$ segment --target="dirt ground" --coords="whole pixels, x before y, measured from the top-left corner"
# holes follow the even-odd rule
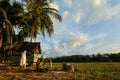
[[[86,74],[78,72],[71,72],[57,71],[53,71],[41,72],[37,71],[37,72],[31,69],[22,70],[18,67],[14,67],[6,68],[2,67],[4,68],[1,67],[0,70],[0,80],[116,80],[115,78],[111,76],[112,77],[108,76],[110,77],[104,77],[100,75],[96,75]]]

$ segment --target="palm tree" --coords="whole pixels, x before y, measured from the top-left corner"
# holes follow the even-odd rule
[[[61,23],[62,19],[60,15],[59,15],[57,10],[53,8],[52,8],[48,5],[54,1],[50,0],[25,0],[27,4],[23,5],[22,5],[16,1],[12,4],[11,5],[10,0],[2,0],[4,1],[0,1],[0,47],[2,51],[5,51],[9,49],[13,42],[13,38],[17,36],[17,38],[21,40],[19,41],[23,41],[27,38],[31,38],[31,43],[33,38],[34,40],[40,32],[41,32],[44,37],[47,30],[47,34],[48,33],[50,37],[54,30],[53,22],[51,16],[60,21]],[[18,28],[21,30],[19,34],[17,35],[15,33],[14,27],[17,27],[15,26],[19,26]],[[24,6],[24,10],[23,11],[23,6]],[[4,52],[3,54],[5,55]]]
[[[10,0],[6,0],[2,2],[0,2],[0,26],[1,38],[3,38],[2,35],[2,30],[3,32],[5,28],[7,31],[8,32],[4,32],[4,34],[7,33],[9,33],[5,35],[7,36],[5,37],[10,38],[9,36],[14,36],[15,35],[14,26],[18,25],[20,22],[22,18],[21,16],[20,16],[23,10],[21,4],[17,3],[13,3],[12,6],[9,1]],[[9,40],[7,40],[4,42],[8,41],[9,43]],[[0,39],[1,41],[2,42],[2,39]],[[2,43],[0,44],[2,45]]]
[[[59,15],[57,10],[53,8],[50,7],[49,4],[50,3],[54,2],[51,0],[29,0],[25,3],[27,3],[26,7],[26,11],[24,15],[23,14],[24,18],[24,22],[25,26],[24,27],[22,26],[23,29],[21,30],[20,35],[22,35],[24,33],[27,35],[25,36],[31,38],[31,42],[33,37],[35,39],[39,33],[40,31],[44,37],[45,36],[45,32],[46,30],[50,37],[51,35],[54,31],[53,20],[52,22],[51,16],[56,19],[60,21],[61,23],[62,19],[60,15]]]
[[[15,25],[16,27],[17,23],[18,25],[21,19],[21,16],[20,16],[23,9],[22,8],[20,4],[16,3],[10,4],[9,0],[4,0],[0,2],[0,49],[1,47],[0,53],[2,50],[2,52],[1,56],[2,54],[5,58],[6,53],[3,53],[7,51],[8,51],[11,46],[13,42],[13,37],[15,36],[15,32],[14,27]]]

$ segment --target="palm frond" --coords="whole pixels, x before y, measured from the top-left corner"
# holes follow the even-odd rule
[[[11,28],[9,28],[11,32],[11,35],[14,35],[15,33],[12,25],[10,21],[8,20],[6,12],[1,8],[0,9],[2,12],[5,19],[6,24]]]

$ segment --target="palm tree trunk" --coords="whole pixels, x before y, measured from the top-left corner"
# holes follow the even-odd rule
[[[0,29],[0,48],[2,45],[2,29]]]
[[[30,32],[31,36],[30,42],[32,42],[32,32],[31,33]]]
[[[3,20],[2,22],[2,26],[1,24],[2,28],[0,30],[0,47],[2,47],[2,44],[3,40],[2,42],[3,38],[3,31],[2,30],[4,25],[3,24]]]
[[[1,33],[0,38],[0,47],[2,47],[2,42],[3,38]]]
[[[12,42],[13,40],[11,35],[10,44],[10,48],[11,50],[12,47],[13,42],[12,44]],[[12,55],[12,51],[10,50],[10,55],[11,53]]]

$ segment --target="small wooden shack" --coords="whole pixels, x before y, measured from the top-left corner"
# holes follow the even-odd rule
[[[40,42],[17,42],[12,46],[11,51],[12,49],[12,56],[10,56],[9,60],[11,61],[9,62],[18,63],[20,62],[21,52],[23,52],[25,49],[27,52],[26,56],[27,58],[27,63],[30,65],[37,62],[38,56],[36,55],[41,54],[41,51]]]

